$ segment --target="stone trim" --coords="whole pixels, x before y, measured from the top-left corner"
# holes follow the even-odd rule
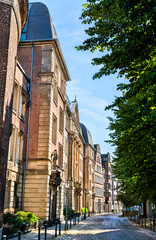
[[[18,0],[0,0],[0,2],[4,3],[5,4],[9,5],[13,8],[15,15],[17,23],[18,29],[18,40],[19,40],[21,33],[21,19],[19,5]]]

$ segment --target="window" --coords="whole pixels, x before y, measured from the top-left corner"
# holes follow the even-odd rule
[[[59,129],[61,133],[63,133],[63,129],[64,123],[63,125],[64,119],[64,114],[62,109],[60,106],[60,117],[59,121],[60,119],[59,124]]]
[[[101,166],[100,168],[97,164],[97,172],[101,173]]]
[[[22,160],[23,156],[23,135],[20,131],[18,134],[17,141],[16,156],[16,163],[17,165],[21,165]]]
[[[12,131],[9,144],[9,145],[8,160],[13,161],[14,160],[14,156],[15,150],[14,152],[15,146],[15,142],[16,144],[15,138],[16,140],[15,135],[15,128],[13,125],[12,130]]]
[[[11,191],[11,181],[6,181],[6,185],[5,196],[5,209],[9,209],[10,207],[10,201],[11,193],[10,195]]]
[[[100,196],[103,197],[103,189],[101,188],[95,187],[95,192],[96,196]]]
[[[52,131],[52,140],[54,144],[56,144],[57,138],[57,119],[55,115],[53,113],[53,118]]]
[[[63,147],[60,143],[59,145],[59,160],[58,158],[59,162],[58,160],[58,166],[61,168],[63,168]]]
[[[24,92],[22,89],[20,99],[20,101],[19,115],[23,120],[25,116],[25,109],[26,97]]]
[[[16,113],[18,110],[18,85],[15,81],[14,89],[14,93],[13,102],[13,109]]]
[[[95,182],[98,183],[103,184],[103,178],[97,175],[95,175]]]

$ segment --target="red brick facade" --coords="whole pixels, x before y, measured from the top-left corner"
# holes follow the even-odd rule
[[[6,173],[7,165],[8,149],[9,143],[9,139],[11,132],[12,105],[13,99],[13,88],[15,72],[16,65],[16,61],[17,47],[19,36],[19,30],[17,25],[17,21],[14,10],[13,10],[12,6],[7,4],[0,1],[0,173],[1,171],[0,178],[0,227],[1,229],[3,218],[4,201],[5,191]],[[24,20],[24,15],[23,18]]]

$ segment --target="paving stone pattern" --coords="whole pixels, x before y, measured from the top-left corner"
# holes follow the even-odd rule
[[[156,239],[156,233],[153,232],[149,230],[145,229],[134,223],[125,218],[120,218],[119,215],[115,214],[106,214],[104,215],[100,215],[92,216],[81,222],[67,231],[65,233],[64,228],[64,222],[62,225],[62,235],[55,238],[55,229],[54,227],[50,228],[48,228],[47,233],[47,240],[53,240],[51,239],[62,240],[152,240]],[[24,235],[22,235],[21,240],[26,239],[33,240],[38,239],[38,231],[32,231],[31,233]],[[42,229],[41,232],[41,240],[45,240],[44,233],[44,229]],[[16,240],[19,238],[14,238],[11,240]]]
[[[57,240],[109,240],[145,240],[156,239],[156,233],[153,232],[146,229],[141,228],[137,225],[130,222],[127,219],[121,218],[120,219],[118,215],[99,215],[101,216],[96,216],[83,226],[83,228],[78,230],[79,231],[73,231],[73,233],[71,236],[71,232],[67,234],[57,238]]]

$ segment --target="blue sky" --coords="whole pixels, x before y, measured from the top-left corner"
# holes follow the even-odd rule
[[[112,113],[109,111],[104,111],[105,107],[106,106],[114,101],[114,96],[119,96],[120,93],[116,91],[116,85],[122,80],[116,78],[118,77],[114,75],[107,77],[102,77],[101,79],[93,80],[92,79],[93,74],[98,70],[98,66],[91,66],[91,59],[95,57],[100,56],[100,53],[91,53],[88,51],[84,52],[75,50],[75,46],[81,45],[86,38],[84,30],[87,26],[81,24],[81,22],[79,19],[82,9],[82,4],[85,3],[85,0],[41,0],[39,1],[35,0],[30,2],[42,2],[47,5],[55,27],[61,46],[63,54],[67,64],[68,68],[72,81],[67,84],[67,93],[70,100],[75,100],[75,94],[79,105],[79,112],[80,122],[86,125],[86,126],[92,135],[94,144],[100,143],[102,153],[113,152],[115,148],[104,142],[104,141],[109,139],[109,132],[106,128],[108,127],[109,121],[107,120],[107,116],[112,116]]]

